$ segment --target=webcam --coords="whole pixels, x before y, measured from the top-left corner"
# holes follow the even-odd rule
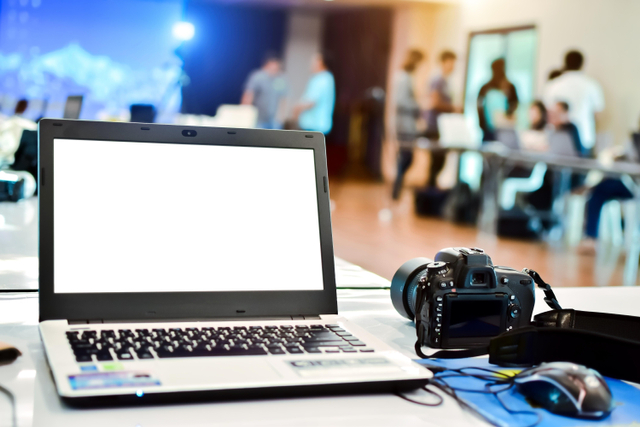
[[[188,137],[195,137],[197,134],[198,133],[194,130],[183,130],[182,133],[183,136]]]

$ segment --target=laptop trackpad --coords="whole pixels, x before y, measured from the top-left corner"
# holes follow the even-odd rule
[[[161,372],[162,385],[186,385],[191,384],[195,385],[202,384],[209,385],[213,384],[217,385],[276,381],[282,377],[265,358],[256,358],[249,356],[238,358],[195,358],[184,364],[185,360],[172,360],[163,361]],[[171,369],[173,364],[175,368]]]

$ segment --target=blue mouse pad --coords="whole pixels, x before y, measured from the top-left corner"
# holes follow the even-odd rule
[[[626,426],[635,427],[640,424],[640,389],[619,380],[604,377],[611,390],[616,407],[608,417],[598,420],[570,418],[553,414],[541,408],[533,408],[514,387],[499,394],[501,400],[511,411],[534,411],[542,416],[538,427],[606,425],[620,427]],[[537,418],[535,414],[512,414],[507,411],[494,395],[459,391],[458,396],[466,403],[497,426],[512,427],[522,427],[529,426],[535,423]],[[480,367],[510,374],[517,373],[519,369],[504,368],[488,363],[488,358],[472,358],[446,360],[442,359],[426,360],[417,360],[418,363],[452,369],[472,367]],[[467,377],[445,378],[445,380],[451,387],[478,390],[483,390],[485,382],[478,379]],[[470,370],[466,373],[481,373],[483,372]],[[494,386],[492,390],[500,390],[501,386]]]

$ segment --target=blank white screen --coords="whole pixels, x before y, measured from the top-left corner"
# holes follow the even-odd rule
[[[55,139],[54,144],[54,293],[65,293],[323,290],[323,281],[314,158],[312,149],[293,149]]]

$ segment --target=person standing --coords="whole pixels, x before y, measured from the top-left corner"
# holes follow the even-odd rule
[[[605,104],[602,88],[597,81],[584,74],[582,70],[584,59],[582,53],[576,50],[571,50],[565,56],[565,63],[562,75],[549,82],[544,91],[543,99],[548,108],[558,102],[566,102],[569,107],[569,117],[578,129],[584,151],[591,152],[596,143],[596,114],[604,110]]]
[[[496,126],[495,121],[497,114],[503,114],[508,119],[512,118],[518,106],[518,98],[515,86],[509,81],[506,75],[506,64],[504,59],[500,58],[491,63],[492,77],[481,89],[479,93],[477,102],[479,125],[483,132],[483,141],[495,141],[496,137],[495,134]]]
[[[306,89],[299,104],[294,109],[293,113],[294,119],[300,129],[310,131],[316,131],[328,134],[331,130],[333,126],[333,113],[335,105],[336,94],[334,77],[330,70],[330,55],[326,52],[314,54],[311,67],[313,74],[307,85]]]
[[[285,96],[287,92],[287,84],[282,74],[280,58],[274,54],[271,53],[266,56],[261,68],[251,73],[246,83],[244,92],[242,97],[241,104],[255,106],[258,112],[257,127],[267,129],[282,129],[282,124],[279,118],[284,108],[285,100]]]
[[[395,201],[399,198],[402,187],[404,176],[413,161],[413,154],[414,144],[418,134],[417,125],[417,121],[420,116],[420,108],[416,99],[414,88],[414,80],[413,75],[419,65],[424,59],[425,55],[420,50],[412,49],[408,51],[404,64],[396,76],[395,83],[396,133],[399,145],[396,180],[393,187],[392,196]]]
[[[14,157],[20,145],[22,135],[24,130],[31,130],[35,131],[38,128],[36,123],[23,117],[24,114],[28,107],[28,100],[22,99],[17,102],[14,112],[14,115],[4,121],[0,125],[0,169],[11,166],[14,162]]]
[[[462,109],[454,106],[451,92],[449,86],[449,78],[454,71],[457,57],[455,53],[446,49],[440,55],[440,73],[430,81],[428,91],[428,101],[429,107],[426,113],[427,130],[425,136],[430,140],[435,142],[439,140],[438,116],[443,113],[448,113],[461,112]],[[435,187],[438,175],[444,167],[446,156],[445,150],[439,149],[433,149],[431,152],[431,164],[427,182],[427,186]]]

